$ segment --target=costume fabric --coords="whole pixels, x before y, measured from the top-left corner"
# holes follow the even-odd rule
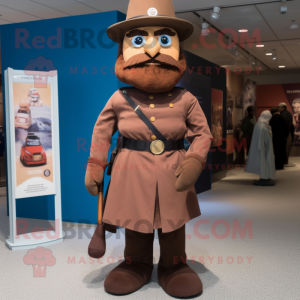
[[[275,169],[274,154],[272,140],[272,135],[271,128],[269,122],[272,116],[269,111],[264,111],[261,115],[256,125],[255,124],[253,135],[245,172],[252,173],[259,175],[261,179],[275,179]]]
[[[148,119],[155,118],[153,124],[167,140],[177,140],[185,138],[191,143],[189,150],[169,151],[157,155],[147,152],[122,149],[115,160],[103,218],[104,223],[123,227],[143,233],[150,233],[157,228],[162,228],[162,232],[171,232],[181,227],[190,220],[200,215],[200,210],[196,193],[194,186],[183,192],[176,192],[175,187],[176,178],[175,171],[185,159],[187,155],[193,154],[201,163],[205,162],[209,150],[212,137],[204,114],[196,97],[185,90],[176,87],[171,92],[151,95],[146,92],[134,88],[126,90]],[[107,163],[108,152],[112,138],[118,127],[120,135],[137,140],[151,141],[153,133],[138,116],[122,95],[121,91],[117,91],[111,98],[99,116],[93,131],[91,156]],[[154,210],[159,207],[159,213]]]
[[[247,151],[248,154],[249,152],[249,151],[251,143],[254,127],[256,123],[256,122],[255,118],[248,115],[248,116],[245,117],[242,122],[241,129],[242,139],[246,139]]]
[[[269,123],[272,129],[273,143],[275,158],[275,162],[276,170],[280,170],[283,169],[285,160],[286,158],[286,144],[287,138],[289,134],[288,127],[285,120],[282,115],[281,115],[277,113],[272,116],[270,123]]]
[[[289,132],[289,134],[287,138],[286,147],[286,155],[285,164],[288,164],[288,162],[292,146],[293,140],[293,131],[294,133],[293,119],[292,115],[288,110],[284,110],[281,114],[284,118],[287,124]]]

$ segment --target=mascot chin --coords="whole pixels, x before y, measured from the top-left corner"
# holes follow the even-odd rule
[[[201,215],[194,185],[201,173],[209,151],[212,137],[204,114],[196,98],[184,89],[176,87],[186,69],[186,62],[184,54],[180,47],[180,42],[188,38],[193,33],[193,26],[190,22],[176,18],[172,0],[130,0],[128,8],[127,19],[108,28],[107,33],[110,38],[119,44],[119,51],[115,67],[117,79],[133,87],[123,88],[114,93],[99,116],[93,131],[91,151],[86,173],[85,184],[89,193],[96,196],[104,176],[104,171],[108,163],[108,150],[114,133],[118,130],[122,140],[112,166],[111,179],[104,210],[103,221],[106,230],[116,226],[125,227],[125,240],[124,261],[109,273],[104,284],[105,290],[109,293],[117,295],[129,294],[141,288],[150,280],[153,269],[153,252],[154,230],[158,231],[160,250],[160,257],[158,265],[158,278],[160,286],[171,296],[184,298],[202,294],[202,283],[199,277],[186,263],[185,240],[185,224],[190,220]],[[187,153],[184,148],[184,138],[191,144]]]

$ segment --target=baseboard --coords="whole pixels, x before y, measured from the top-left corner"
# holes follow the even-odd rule
[[[290,157],[296,157],[300,156],[300,146],[292,146],[291,153],[290,152]]]
[[[231,154],[227,154],[226,158],[227,160],[227,167],[229,165],[233,165],[234,163],[234,157],[233,153]]]
[[[212,183],[214,183],[223,179],[224,178],[226,178],[227,171],[226,170],[222,170],[224,171],[221,171],[212,175]]]

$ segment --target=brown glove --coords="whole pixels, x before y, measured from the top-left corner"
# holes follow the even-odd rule
[[[177,178],[175,185],[175,188],[177,192],[181,192],[189,190],[196,182],[200,175],[203,169],[202,164],[200,161],[194,158],[188,158],[183,161],[183,162],[176,170],[175,175]]]
[[[87,166],[85,180],[85,184],[86,188],[91,195],[96,196],[98,193],[100,184],[102,183],[104,176],[104,170],[105,168],[102,163],[97,163],[99,162],[95,159],[91,159],[91,157]]]

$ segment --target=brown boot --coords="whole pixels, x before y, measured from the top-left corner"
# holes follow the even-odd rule
[[[202,282],[197,274],[186,264],[185,241],[185,226],[184,226],[177,230],[169,233],[162,233],[161,229],[158,230],[160,246],[160,260],[158,266],[158,279],[161,286],[168,295],[181,298],[192,297],[201,294],[203,290]]]
[[[136,291],[146,284],[151,277],[153,268],[153,247],[154,233],[148,234],[141,233],[126,229],[125,232],[125,249],[124,253],[125,261],[112,270],[106,278],[104,284],[106,292],[117,295],[125,295]]]

